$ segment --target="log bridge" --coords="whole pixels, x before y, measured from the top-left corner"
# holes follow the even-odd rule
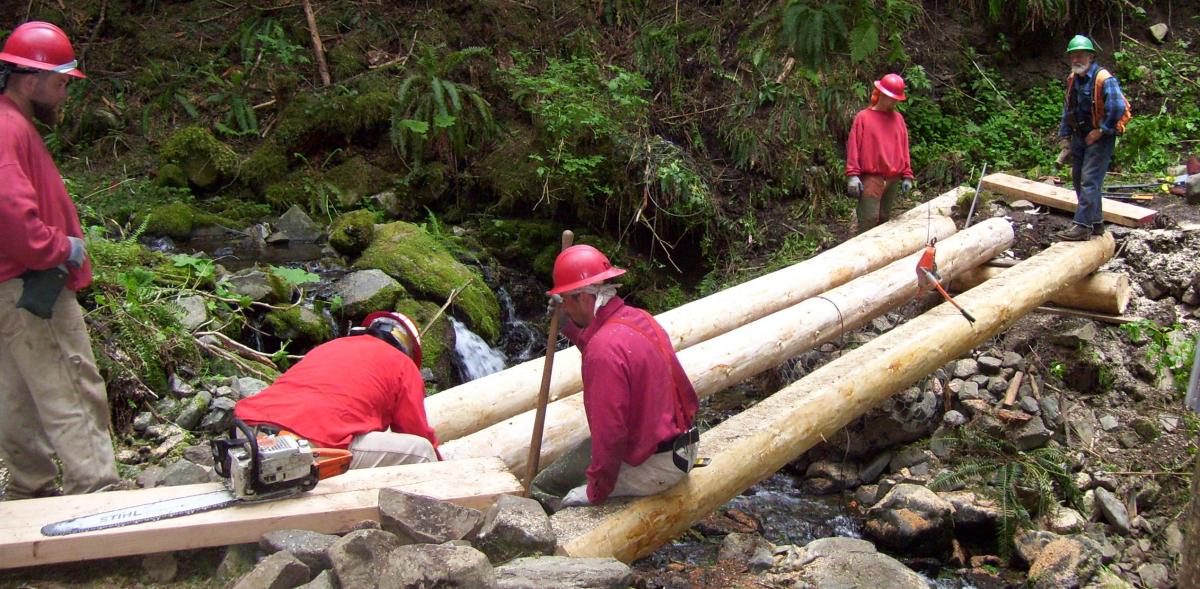
[[[1000,218],[984,221],[958,234],[948,215],[962,188],[950,191],[820,255],[659,315],[697,392],[705,398],[830,340],[912,300],[917,291],[915,267],[921,249],[931,237],[938,237],[938,263],[944,278],[967,291],[957,299],[979,319],[974,325],[944,304],[852,351],[702,435],[701,452],[713,461],[667,492],[654,497],[610,501],[604,506],[568,509],[552,516],[561,555],[612,556],[628,561],[645,556],[748,487],[760,481],[886,398],[1005,328],[1046,301],[1084,300],[1092,309],[1123,310],[1128,288],[1122,277],[1083,280],[1114,253],[1112,236],[1075,244],[1060,244],[1001,273],[974,270],[1012,245],[1012,227]],[[0,569],[250,542],[272,529],[301,528],[330,533],[344,532],[365,519],[378,519],[378,489],[398,488],[484,509],[502,494],[520,494],[542,358],[436,394],[426,401],[430,420],[442,440],[446,462],[356,471],[322,482],[315,490],[296,498],[75,535],[46,538],[39,531],[44,524],[85,514],[216,490],[216,483],[0,503]],[[588,435],[582,403],[578,350],[557,351],[541,459],[544,466]]]

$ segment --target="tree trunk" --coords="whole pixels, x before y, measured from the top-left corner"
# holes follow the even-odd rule
[[[904,213],[898,218],[808,260],[722,291],[663,313],[657,317],[677,350],[694,345],[827,290],[881,267],[922,247],[931,236],[942,240],[956,231],[953,221],[943,216],[955,202],[960,189],[956,189]],[[443,442],[462,437],[533,408],[542,376],[543,358],[539,358],[443,391],[425,400],[429,423]],[[549,397],[552,401],[580,391],[580,354],[572,346],[555,354]]]
[[[647,555],[738,494],[767,477],[874,406],[1000,332],[1058,292],[1092,272],[1114,254],[1112,234],[1086,242],[1060,243],[957,299],[978,318],[970,324],[950,304],[943,304],[829,363],[808,376],[702,435],[700,454],[711,458],[709,466],[692,471],[684,481],[662,494],[633,500],[615,512],[610,508],[571,508],[558,513],[552,519],[559,541],[559,552],[572,556],[613,556],[627,562]]]
[[[912,299],[917,289],[916,264],[921,254],[916,253],[851,282],[680,352],[679,357],[699,396],[705,397],[781,363],[805,350],[835,339],[875,317]],[[440,452],[447,458],[499,455],[519,477],[526,471],[529,433],[535,417],[531,411],[443,445]],[[948,277],[966,267],[982,263],[1011,246],[1013,235],[1012,227],[1003,219],[992,219],[976,225],[947,239],[938,245],[939,265]],[[547,465],[588,436],[589,432],[581,395],[575,395],[550,404],[547,412],[542,447],[541,464]]]
[[[1112,272],[1098,272],[1085,278],[1054,296],[1049,302],[1064,307],[1115,315],[1123,315],[1131,297],[1130,281],[1126,275]],[[987,280],[1001,275],[1006,269],[992,266],[981,266],[962,273],[951,282],[951,290],[955,292],[963,292],[977,286]]]

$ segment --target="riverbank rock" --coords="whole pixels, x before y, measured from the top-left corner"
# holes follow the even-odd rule
[[[1121,534],[1128,535],[1132,533],[1132,528],[1127,509],[1123,503],[1109,490],[1099,486],[1095,491],[1096,505],[1104,519],[1114,526]]]
[[[208,410],[213,397],[211,393],[202,389],[191,397],[175,419],[175,423],[180,427],[186,430],[193,430],[198,427]]]
[[[864,540],[848,538],[825,538],[811,542],[796,552],[794,565],[800,572],[800,579],[815,589],[842,589],[852,587],[873,587],[893,589],[927,589],[928,585],[919,575],[890,556],[878,552],[873,544]]]
[[[480,511],[425,496],[407,493],[393,489],[385,488],[379,492],[379,510],[382,529],[395,535],[401,544],[433,543],[438,544],[454,540],[462,540],[474,536],[484,521],[483,515]]]
[[[555,556],[519,558],[495,569],[498,589],[539,589],[552,587],[558,589],[625,589],[633,584],[633,573],[629,566],[614,558],[575,558]]]
[[[342,297],[344,313],[351,317],[363,317],[374,311],[392,309],[396,301],[407,292],[400,283],[381,270],[369,269],[350,273],[334,283],[333,288],[336,295]]]
[[[437,587],[457,587],[477,589],[493,589],[497,587],[495,573],[486,556],[472,547],[447,544],[437,545],[420,544],[401,546],[391,551],[382,566],[377,586],[398,589],[421,589]]]
[[[757,572],[771,568],[774,564],[773,553],[773,548],[769,542],[760,535],[753,533],[739,533],[735,532],[726,535],[718,550],[717,561],[733,564],[741,569]]]
[[[296,557],[313,571],[322,571],[332,567],[327,550],[340,538],[336,536],[307,530],[289,529],[269,532],[260,539],[259,545],[262,550],[268,554],[285,551]]]
[[[329,549],[328,554],[332,567],[341,589],[375,589],[380,573],[385,563],[385,556],[401,545],[400,540],[392,533],[380,530],[368,529],[354,531],[337,540]]]
[[[1049,542],[1038,552],[1037,556],[1030,566],[1028,577],[1034,589],[1059,589],[1069,587],[1082,587],[1090,582],[1099,568],[1101,561],[1097,544],[1085,537],[1060,537]]]
[[[484,514],[483,522],[472,544],[486,555],[492,564],[501,564],[517,557],[554,554],[556,545],[556,537],[549,518],[539,502],[533,499],[508,495],[503,495]]]
[[[837,493],[859,484],[859,468],[857,464],[832,460],[821,460],[810,464],[806,471],[807,478],[802,482],[802,488],[809,493],[819,495],[827,495]]]
[[[239,580],[233,589],[290,589],[310,581],[310,572],[307,566],[294,556],[287,552],[277,552],[263,560],[251,571]]]
[[[868,510],[864,531],[888,547],[910,554],[926,556],[942,556],[949,550],[953,534],[953,507],[929,489],[918,485],[902,483],[890,490],[881,501]]]
[[[275,232],[267,238],[268,242],[294,241],[301,242],[310,242],[318,240],[322,235],[321,226],[317,224],[298,206],[293,205],[279,218],[275,225]]]
[[[375,213],[365,209],[360,209],[341,215],[329,228],[329,244],[338,252],[346,256],[356,256],[368,247],[374,236]]]
[[[158,479],[152,486],[176,486],[210,482],[210,470],[184,459],[180,459],[165,468]]]
[[[953,507],[953,520],[956,531],[977,534],[989,534],[993,532],[1001,517],[1001,513],[995,502],[991,499],[979,496],[969,491],[954,491],[937,494]]]

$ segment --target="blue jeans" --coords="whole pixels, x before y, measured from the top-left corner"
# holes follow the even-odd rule
[[[1076,133],[1071,136],[1071,151],[1073,160],[1072,179],[1078,202],[1078,207],[1074,217],[1074,223],[1088,227],[1103,223],[1101,202],[1103,185],[1115,146],[1116,135],[1102,135],[1098,141],[1090,146],[1086,144],[1084,135]]]

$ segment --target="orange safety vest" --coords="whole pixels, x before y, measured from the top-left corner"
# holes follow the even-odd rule
[[[1093,91],[1092,123],[1094,129],[1099,129],[1104,110],[1103,83],[1113,75],[1102,67],[1097,70]],[[1125,131],[1126,125],[1131,119],[1130,101],[1125,95],[1125,111],[1116,124],[1116,133],[1122,135]],[[1071,90],[1076,76],[1073,72],[1067,78],[1066,107],[1068,113],[1072,112],[1070,101]]]

